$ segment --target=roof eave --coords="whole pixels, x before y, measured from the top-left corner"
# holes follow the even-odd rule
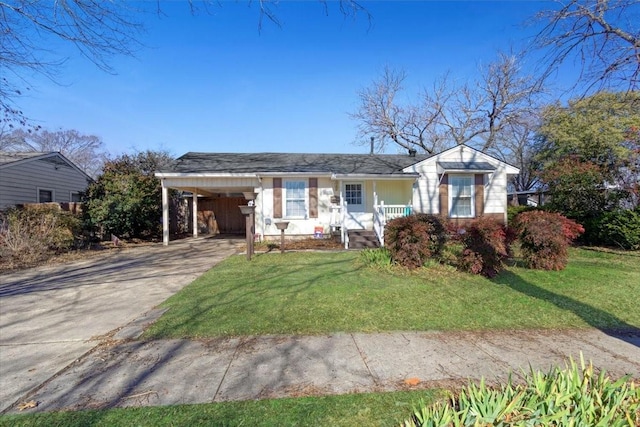
[[[156,172],[155,175],[158,178],[224,178],[257,178],[257,173],[232,173],[210,172]]]
[[[467,168],[461,169],[446,169],[442,168],[444,169],[438,169],[438,174],[445,173],[457,173],[464,174],[462,173],[471,174],[476,174],[474,173],[481,174],[495,173],[496,169],[471,169]]]
[[[334,180],[353,179],[365,179],[369,180],[371,179],[384,180],[406,180],[417,179],[420,175],[417,173],[386,174],[348,174],[334,174],[330,177]]]

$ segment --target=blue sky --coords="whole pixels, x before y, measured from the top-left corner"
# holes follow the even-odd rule
[[[145,17],[147,31],[140,38],[144,45],[135,58],[117,57],[110,62],[118,74],[106,74],[69,48],[69,59],[58,79],[64,85],[56,85],[43,78],[37,78],[28,98],[23,98],[20,105],[26,114],[47,129],[71,129],[100,136],[111,154],[150,149],[166,149],[176,156],[191,151],[228,152],[276,151],[281,152],[367,152],[368,147],[354,144],[357,124],[347,115],[358,107],[357,90],[371,84],[385,65],[403,68],[408,72],[407,94],[414,93],[448,71],[460,81],[472,77],[480,64],[494,60],[497,51],[521,46],[536,30],[523,24],[546,4],[532,1],[453,1],[363,2],[372,16],[371,22],[363,14],[352,20],[341,14],[336,2],[328,2],[328,16],[319,1],[281,1],[276,10],[281,27],[266,21],[258,32],[258,6],[241,0],[237,2],[224,1],[211,7],[211,12],[192,15],[186,2],[162,2],[163,15],[150,14]]]

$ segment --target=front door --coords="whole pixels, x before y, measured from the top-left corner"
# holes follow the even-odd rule
[[[364,184],[361,182],[346,182],[344,185],[344,189],[345,199],[348,208],[348,212],[352,213],[365,211]]]
[[[365,187],[363,182],[345,182],[343,190],[344,192],[344,197],[347,204],[347,208],[346,223],[347,229],[362,229],[369,228],[368,224],[371,220],[371,213],[366,213]]]

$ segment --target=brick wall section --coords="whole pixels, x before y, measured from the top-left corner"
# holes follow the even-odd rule
[[[309,218],[318,218],[318,178],[309,178]]]
[[[282,178],[273,178],[273,218],[282,218]]]
[[[449,216],[448,197],[448,174],[444,174],[440,183],[439,188],[439,209],[440,215],[447,217]]]
[[[484,176],[481,174],[475,174],[474,181],[475,187],[474,191],[475,195],[475,217],[479,217],[483,215],[484,211]]]
[[[474,218],[449,218],[449,221],[457,227],[462,228],[467,226],[476,219]],[[487,214],[481,215],[486,218],[491,218],[499,222],[504,224],[505,222],[504,218],[504,214],[500,213],[489,213]]]

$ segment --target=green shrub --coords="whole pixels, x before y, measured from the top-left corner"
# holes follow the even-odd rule
[[[516,216],[521,213],[536,210],[540,210],[540,208],[526,205],[519,205],[517,206],[508,206],[507,211],[507,225],[511,225]]]
[[[640,249],[640,206],[634,210],[617,210],[606,213],[599,219],[597,228],[598,230],[599,243],[608,246],[613,246],[628,250],[636,250]]]
[[[370,267],[383,268],[387,268],[391,266],[391,256],[387,248],[379,248],[375,249],[365,249],[359,252],[359,259],[361,263],[365,265]]]
[[[145,151],[133,155],[125,154],[105,162],[102,173],[87,189],[84,198],[84,215],[85,227],[93,232],[100,238],[108,237],[113,234],[123,238],[154,238],[162,235],[162,187],[161,182],[154,173],[171,162],[171,157],[165,152]],[[175,191],[170,191],[170,198],[178,197]]]
[[[614,382],[603,371],[596,375],[592,365],[586,366],[582,359],[579,365],[571,360],[566,369],[554,368],[547,374],[536,372],[524,373],[524,384],[514,385],[510,380],[500,388],[491,388],[481,381],[479,385],[471,384],[457,396],[452,397],[448,402],[438,402],[430,406],[423,405],[415,410],[412,418],[404,422],[403,427],[432,426],[583,426],[640,426],[640,389],[637,384],[627,378],[623,378]]]
[[[15,267],[26,266],[39,262],[50,254],[67,250],[79,243],[78,237],[81,233],[81,220],[71,213],[62,211],[57,204],[39,204],[37,205],[27,205],[22,208],[11,208],[6,211],[0,223],[0,257],[5,262]]]
[[[561,270],[565,268],[568,261],[568,245],[585,231],[582,226],[558,213],[542,211],[532,211],[519,214],[514,221],[514,226],[521,244],[521,252],[524,260],[529,268],[548,270]]]
[[[385,228],[385,245],[391,256],[392,261],[408,268],[417,268],[423,266],[427,259],[434,256],[439,256],[443,249],[447,239],[446,226],[438,216],[425,214],[415,214],[398,218],[388,222]]]
[[[507,236],[507,230],[503,224],[490,218],[481,217],[473,221],[459,237],[464,245],[464,249],[458,261],[459,267],[464,270],[476,274],[481,274],[487,277],[495,277],[504,267],[504,261],[509,255]]]

